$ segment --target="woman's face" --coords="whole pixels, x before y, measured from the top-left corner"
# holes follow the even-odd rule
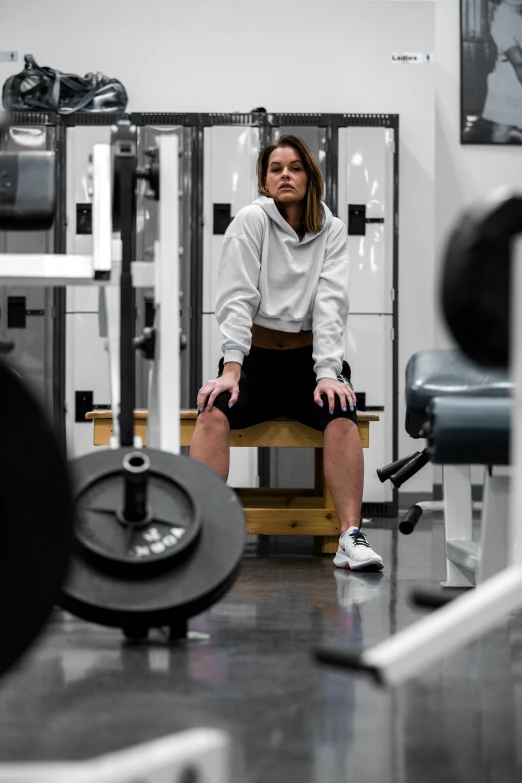
[[[302,201],[306,196],[308,184],[308,177],[298,151],[291,147],[279,147],[270,154],[265,186],[270,196],[282,204],[288,205]]]

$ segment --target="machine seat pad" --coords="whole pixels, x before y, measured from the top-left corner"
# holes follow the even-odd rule
[[[513,402],[510,398],[447,396],[442,398],[435,397],[430,403],[427,410],[428,425],[427,423],[428,452],[432,463],[446,465],[508,465],[510,461],[510,437]]]
[[[415,353],[410,359],[406,368],[405,390],[406,394],[406,418],[405,427],[408,434],[415,438],[424,437],[423,427],[426,421],[426,409],[432,399],[448,396],[479,397],[510,397],[512,387],[505,369],[484,368],[472,362],[458,349],[446,349],[442,350],[426,350]]]

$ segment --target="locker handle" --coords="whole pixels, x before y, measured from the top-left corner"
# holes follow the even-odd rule
[[[348,235],[366,236],[366,224],[384,224],[384,218],[372,218],[366,217],[366,210],[367,208],[365,204],[348,204]]]
[[[8,296],[7,301],[8,308],[7,319],[7,329],[26,329],[26,297],[22,296]]]
[[[7,299],[7,329],[25,329],[27,325],[26,320],[26,316],[43,316],[46,312],[42,309],[26,309],[26,297],[22,296],[9,296]]]

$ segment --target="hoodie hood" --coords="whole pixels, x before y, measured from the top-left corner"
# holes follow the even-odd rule
[[[253,205],[259,205],[264,211],[281,229],[295,238],[297,238],[297,234],[280,212],[273,198],[264,196],[260,196],[253,201]],[[325,203],[321,201],[321,208],[323,220],[323,227],[318,233],[306,233],[300,244],[301,245],[314,239],[328,229],[332,221],[333,216],[331,211]]]

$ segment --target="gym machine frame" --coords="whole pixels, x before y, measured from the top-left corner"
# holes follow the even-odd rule
[[[364,651],[352,650],[342,643],[327,643],[315,652],[319,661],[341,667],[368,672],[380,685],[397,686],[424,672],[450,654],[505,622],[510,615],[522,609],[522,327],[522,309],[517,305],[522,299],[522,236],[518,235],[511,244],[511,272],[513,283],[511,290],[511,343],[510,372],[513,385],[511,443],[511,491],[509,501],[509,515],[493,513],[500,496],[505,498],[505,491],[491,492],[484,502],[486,526],[483,532],[483,547],[491,546],[491,536],[506,542],[505,550],[498,552],[494,562],[490,559],[485,580],[474,589],[460,596],[381,643]]]
[[[112,408],[117,427],[109,449],[74,459],[70,464],[75,501],[74,520],[74,543],[69,570],[57,603],[82,619],[121,629],[128,639],[145,640],[150,628],[169,628],[170,640],[187,638],[189,619],[207,609],[227,592],[237,578],[243,554],[246,526],[242,507],[234,492],[210,469],[180,454],[179,389],[179,354],[181,347],[178,305],[168,305],[179,300],[178,210],[179,206],[178,141],[175,136],[161,138],[146,169],[137,167],[137,127],[125,119],[112,128],[112,143],[93,146],[93,256],[15,255],[0,256],[0,281],[5,285],[97,285],[100,289],[100,330],[108,349]],[[139,180],[145,178],[157,200],[161,184],[159,241],[155,245],[155,263],[134,261],[136,193]],[[151,361],[149,417],[146,449],[134,433],[135,377],[135,349],[142,349]],[[135,339],[134,287],[155,288],[155,318],[154,327]],[[113,243],[113,229],[120,233],[122,241]],[[112,263],[119,251],[121,261]]]
[[[150,358],[157,357],[151,371],[152,409],[150,438],[157,450],[179,454],[179,394],[178,390],[179,350],[168,351],[169,346],[179,345],[179,316],[177,307],[168,308],[166,300],[173,292],[176,302],[178,294],[178,258],[177,213],[179,200],[178,169],[178,143],[176,137],[160,139],[161,170],[163,168],[160,235],[154,264],[133,262],[133,237],[135,194],[135,177],[157,177],[159,186],[159,170],[135,171],[136,158],[132,138],[133,128],[120,126],[115,144],[118,167],[119,215],[122,226],[121,261],[113,263],[113,255],[120,253],[120,242],[113,242],[113,215],[111,145],[96,145],[93,157],[94,171],[93,256],[0,254],[0,279],[3,285],[59,286],[74,285],[98,285],[102,306],[100,328],[107,338],[113,407],[120,412],[118,430],[110,445],[120,455],[122,446],[139,450],[143,444],[134,435],[134,355],[135,349],[133,308],[129,307],[134,286],[154,286],[156,298],[156,320],[154,332],[143,337],[153,342],[149,348]],[[75,783],[123,783],[131,777],[141,776],[149,781],[207,779],[213,783],[225,783],[231,776],[231,742],[226,732],[200,729],[181,733],[81,762],[0,764],[0,781],[71,781]],[[132,494],[131,512],[139,508],[140,495],[126,481],[123,514],[126,519],[128,497]],[[7,187],[11,186],[10,178],[6,176]]]
[[[106,338],[109,357],[112,409],[119,412],[123,401],[124,421],[115,416],[115,429],[111,447],[116,449],[121,445],[142,446],[141,439],[135,440],[133,432],[134,386],[133,355],[124,346],[131,344],[134,337],[134,313],[122,311],[119,293],[122,271],[126,265],[129,271],[123,274],[122,297],[128,296],[129,287],[153,287],[155,297],[154,362],[150,377],[149,424],[147,439],[151,447],[179,455],[179,351],[165,351],[165,346],[179,344],[179,311],[177,307],[169,307],[167,302],[179,300],[179,265],[168,261],[178,258],[178,222],[179,200],[178,169],[178,139],[173,136],[159,138],[159,150],[161,187],[159,241],[155,244],[155,262],[132,261],[132,247],[128,250],[126,258],[122,258],[121,243],[113,238],[112,209],[112,179],[111,146],[107,144],[95,145],[93,151],[93,256],[50,254],[0,254],[0,286],[68,286],[94,285],[100,288],[100,334]],[[120,318],[123,314],[123,327],[120,334]]]

